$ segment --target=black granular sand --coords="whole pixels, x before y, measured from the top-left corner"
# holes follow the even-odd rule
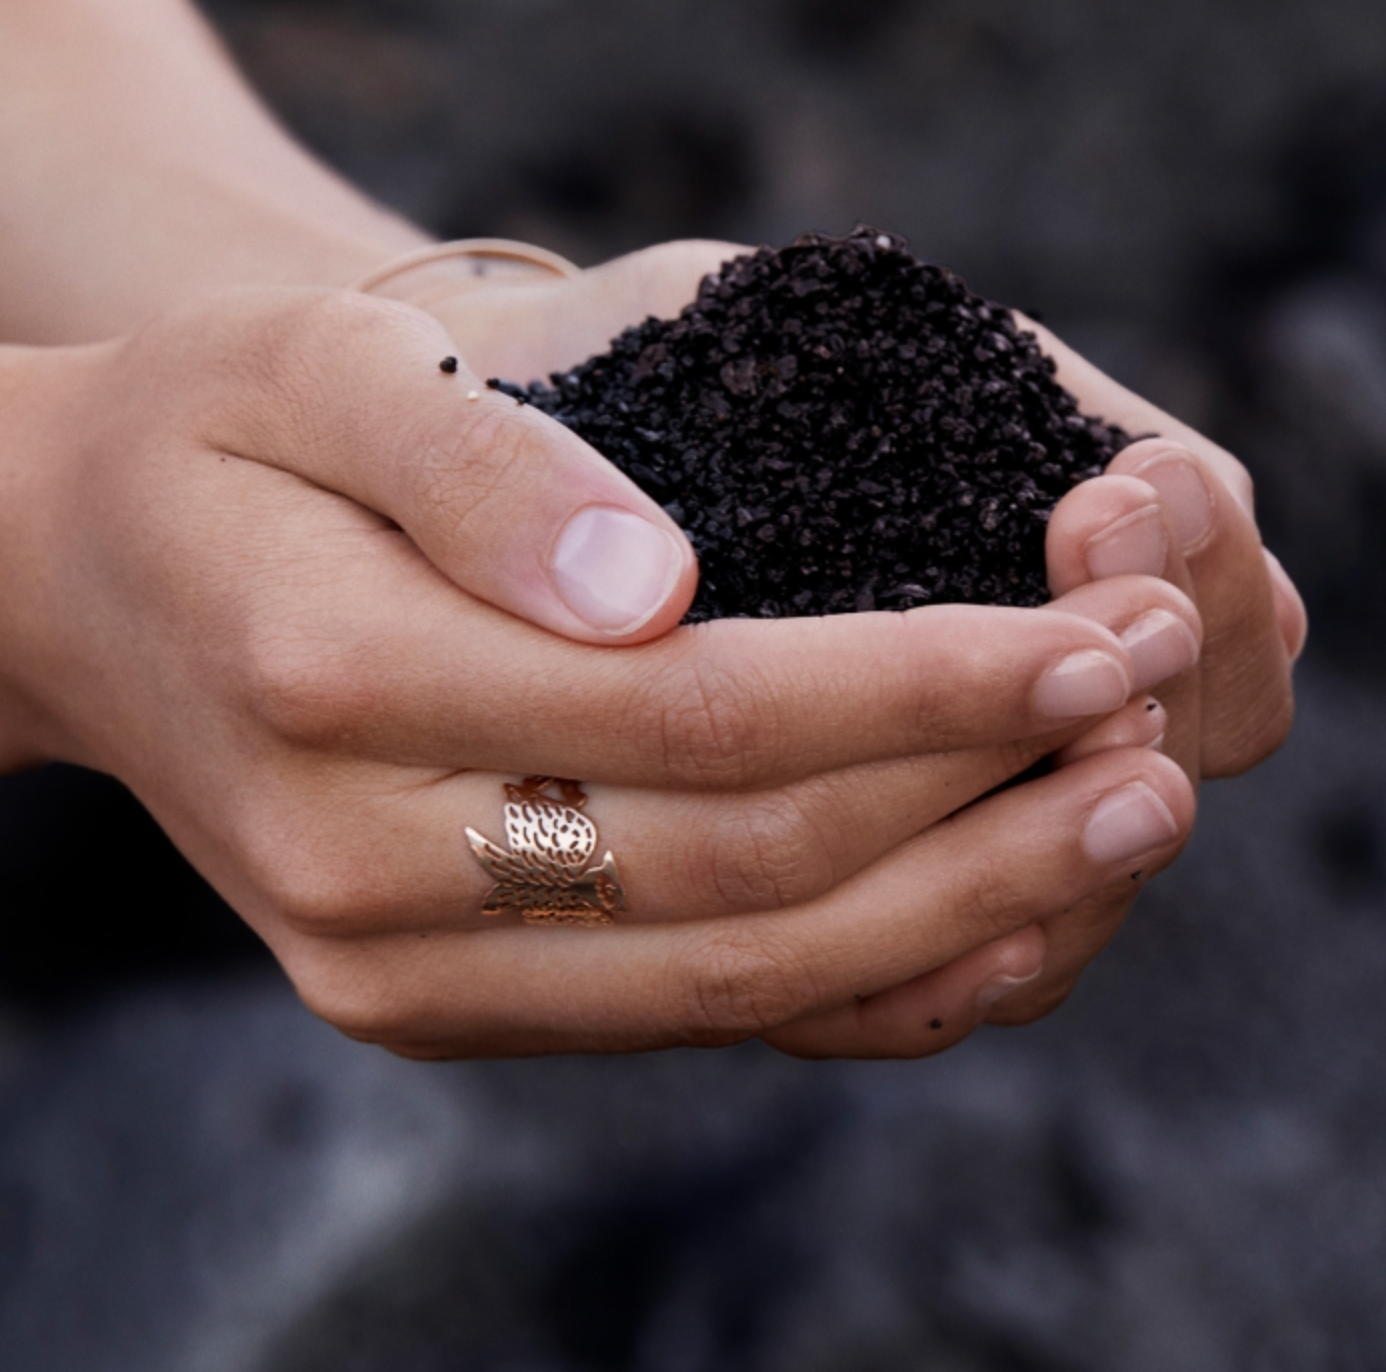
[[[917,260],[898,237],[862,227],[846,238],[807,234],[788,247],[737,258],[702,283],[697,300],[673,321],[650,319],[618,336],[607,353],[528,388],[493,382],[572,428],[658,500],[687,532],[700,559],[701,579],[689,621],[735,616],[778,617],[913,607],[942,601],[1034,606],[1047,600],[1043,546],[1049,512],[1069,488],[1098,472],[1130,439],[1119,430],[1081,414],[1032,335],[1017,329],[1008,310],[972,294],[955,274]]]

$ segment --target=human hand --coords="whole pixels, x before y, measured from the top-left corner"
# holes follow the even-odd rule
[[[1116,457],[1105,475],[1075,488],[1058,506],[1050,522],[1047,544],[1051,589],[1057,597],[1111,576],[1157,575],[1184,589],[1198,606],[1206,635],[1198,667],[1156,689],[1168,721],[1161,749],[1180,763],[1192,780],[1236,775],[1259,763],[1283,743],[1293,717],[1292,665],[1303,648],[1308,625],[1302,601],[1277,560],[1263,546],[1255,523],[1252,482],[1243,465],[1225,450],[1108,378],[1042,327],[1023,320],[1057,364],[1059,381],[1077,396],[1083,409],[1142,437]],[[1050,1011],[1070,993],[1080,972],[1117,931],[1136,893],[1134,889],[1084,901],[1045,924],[1048,952],[1043,974],[996,1006],[990,1018],[997,1023],[1026,1023]],[[1059,757],[1084,756],[1100,733]]]
[[[1170,723],[1168,746],[1197,778],[1235,775],[1264,760],[1285,738],[1293,710],[1289,668],[1303,646],[1307,623],[1301,599],[1276,559],[1262,547],[1254,518],[1253,484],[1243,465],[1222,448],[1107,377],[1043,327],[1021,316],[1020,320],[1057,364],[1059,381],[1076,396],[1083,410],[1145,437],[1117,457],[1104,478],[1080,486],[1056,509],[1047,543],[1051,589],[1056,596],[1094,579],[1121,573],[1163,576],[1192,594],[1206,623],[1207,642],[1196,685],[1189,684]],[[387,287],[390,295],[422,304],[445,324],[475,368],[520,381],[563,369],[604,347],[620,329],[648,315],[671,316],[694,297],[701,278],[747,248],[727,243],[689,240],[655,246],[561,280],[542,273],[477,278],[466,261],[436,264],[431,279],[408,275]]]
[[[1051,523],[1051,588],[1057,596],[1087,581],[1116,572],[1162,575],[1190,593],[1198,605],[1205,624],[1205,652],[1199,667],[1200,729],[1187,746],[1188,768],[1205,779],[1238,775],[1266,758],[1284,742],[1293,716],[1292,666],[1305,645],[1307,620],[1302,600],[1278,561],[1262,544],[1254,515],[1254,487],[1247,470],[1232,454],[1101,373],[1045,329],[1025,321],[1057,364],[1059,381],[1077,396],[1082,407],[1140,437],[1111,463],[1106,476],[1076,489],[1058,508]],[[1161,505],[1166,516],[1163,531],[1150,506]]]
[[[1288,667],[1304,643],[1303,605],[1276,561],[1262,549],[1252,516],[1250,478],[1232,456],[1105,377],[1046,331],[1024,320],[1058,364],[1060,381],[1076,394],[1084,410],[1120,424],[1133,433],[1163,435],[1137,443],[1117,458],[1109,475],[1076,489],[1055,512],[1048,541],[1051,587],[1057,596],[1098,578],[1135,574],[1163,576],[1192,595],[1206,618],[1209,640],[1200,668],[1162,686],[1159,714],[1145,717],[1143,731],[1130,712],[1106,722],[1058,755],[1068,763],[1107,747],[1151,742],[1158,732],[1162,750],[1182,763],[1191,778],[1235,774],[1262,759],[1282,742],[1293,710]],[[726,244],[672,243],[607,265],[573,282],[538,281],[527,284],[521,309],[537,319],[528,329],[497,329],[508,308],[506,282],[468,284],[479,291],[468,311],[464,294],[441,298],[441,314],[479,355],[501,339],[492,364],[505,375],[523,377],[560,368],[600,346],[623,324],[648,313],[671,314],[693,295],[699,278],[739,250]],[[1047,939],[1043,976],[1008,996],[991,1017],[1016,1022],[1035,1018],[1068,995],[1082,968],[1114,934],[1139,888],[1128,883],[1085,901],[1045,924]]]
[[[12,762],[63,758],[108,770],[128,782],[181,847],[271,945],[311,1006],[347,1031],[416,1055],[625,1048],[767,1035],[793,1052],[921,1052],[954,1040],[978,1021],[978,989],[1036,951],[1028,927],[1046,910],[1171,858],[1188,830],[1192,796],[1176,768],[1148,749],[1115,749],[935,824],[1152,685],[1151,665],[1121,639],[1153,613],[1172,616],[1194,644],[1198,617],[1177,589],[1145,577],[1088,586],[1044,612],[971,607],[768,625],[731,622],[678,630],[636,650],[616,649],[679,619],[691,591],[686,553],[647,499],[552,421],[437,369],[449,340],[420,314],[346,295],[251,294],[173,317],[124,342],[84,349],[0,354],[5,414],[0,726]],[[630,922],[608,931],[538,930],[479,914],[489,881],[465,847],[464,826],[496,833],[502,779],[534,773],[583,777],[603,842],[617,853],[632,906]],[[582,619],[552,563],[567,518],[595,507],[621,509],[675,549],[636,628]],[[930,983],[930,970],[991,940],[992,946]],[[831,1022],[840,1002],[860,1007],[852,1022]]]
[[[6,602],[0,610],[0,767],[69,756],[121,774],[275,946],[295,944],[291,970],[327,1004],[340,1004],[339,980],[316,970],[353,913],[407,908],[420,880],[412,830],[385,863],[375,815],[389,780],[422,786],[419,757],[457,740],[426,709],[469,709],[499,729],[495,765],[518,771],[555,767],[514,715],[534,691],[525,672],[496,679],[513,694],[498,711],[469,658],[454,695],[423,689],[430,663],[442,677],[458,668],[461,620],[409,539],[366,507],[419,498],[402,522],[430,558],[480,598],[576,639],[631,643],[677,620],[688,564],[667,588],[623,576],[574,608],[521,523],[484,529],[484,515],[445,527],[459,499],[484,511],[505,508],[533,464],[551,458],[545,443],[517,442],[512,465],[476,464],[492,493],[425,481],[487,427],[463,425],[400,484],[384,462],[402,447],[342,428],[328,379],[269,365],[288,354],[204,317],[210,336],[153,329],[135,344],[91,353],[0,357],[8,435],[0,461]],[[188,5],[166,0],[139,8],[71,3],[23,6],[7,19],[5,102],[25,115],[9,123],[17,156],[3,159],[12,207],[0,324],[14,338],[68,342],[120,333],[197,291],[235,282],[345,282],[380,256],[420,244],[421,235],[373,207],[287,141],[252,100]],[[734,800],[722,814],[737,839],[720,849],[724,880],[805,897],[817,881],[853,872],[881,840],[939,813],[926,782],[954,806],[1075,731],[1017,743],[1015,705],[972,729],[987,739],[972,770],[924,769],[911,785],[812,783],[818,809],[788,791],[759,790],[742,826]],[[457,326],[478,369],[523,378],[587,355],[638,313],[678,308],[713,261],[696,245],[673,245],[584,276],[587,309],[547,310],[537,290],[526,324],[507,297],[487,337],[485,296],[473,298]],[[947,1017],[946,1031],[923,1034],[933,1047],[976,1020],[975,987],[1035,962],[1043,940],[1023,932],[901,995],[860,1002],[860,1033],[824,1051],[918,1051],[922,1006]],[[688,742],[687,757],[722,757],[695,689],[706,670],[758,680],[747,661],[699,668],[692,652],[683,663],[650,673],[646,711],[675,717],[652,744]],[[739,985],[779,987],[815,1004],[819,988],[789,980],[747,946]],[[596,755],[614,722],[583,717],[581,692],[571,714],[547,722],[586,735]],[[855,640],[786,646],[785,660],[817,670],[820,650],[857,651]],[[1151,721],[1129,711],[1105,727],[1108,740],[1142,743]],[[562,474],[625,501],[570,447]],[[419,654],[414,675],[392,675],[387,651],[405,641]],[[474,1020],[453,1009],[451,1046],[479,1043]],[[973,872],[978,887],[1000,924],[1006,887]],[[761,706],[787,753],[796,741],[770,696]],[[558,1017],[538,1034],[544,1045],[577,1043]],[[831,768],[801,715],[802,757]],[[982,713],[999,683],[963,677]],[[677,859],[681,847],[643,824],[645,844]],[[1113,607],[1110,627],[1126,632],[1140,597]],[[621,598],[632,583],[648,590],[646,619]],[[532,502],[538,523],[555,514],[547,481]],[[668,1006],[643,1032],[679,1033]],[[375,987],[382,972],[369,958],[352,984]],[[368,472],[338,464],[365,451],[380,464]],[[507,653],[478,631],[481,663]],[[415,735],[390,728],[422,705]],[[328,332],[311,340],[331,359],[340,341]],[[380,992],[377,1005],[400,1012],[409,999]],[[412,414],[397,414],[398,431],[419,437]],[[1064,881],[1083,883],[1081,859],[1064,867]],[[519,990],[517,1015],[543,1004]],[[818,842],[826,815],[839,843]],[[696,949],[673,972],[698,971]],[[862,672],[886,650],[874,640]],[[909,749],[939,741],[925,728]]]

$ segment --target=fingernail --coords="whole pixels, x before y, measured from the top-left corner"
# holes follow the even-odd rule
[[[1173,840],[1179,834],[1179,827],[1171,811],[1150,786],[1141,781],[1122,787],[1103,798],[1091,814],[1084,831],[1082,841],[1089,858],[1097,864],[1106,865],[1134,859]]]
[[[1302,599],[1292,580],[1278,559],[1268,548],[1262,550],[1271,580],[1273,593],[1285,613],[1278,615],[1283,624],[1286,614],[1293,627],[1292,637],[1286,641],[1286,649],[1292,663],[1298,660],[1307,644],[1308,622]]]
[[[1200,653],[1198,640],[1184,620],[1169,611],[1154,610],[1138,618],[1121,634],[1121,640],[1131,656],[1135,670],[1135,690],[1145,689],[1189,669],[1198,661]]]
[[[1087,650],[1071,654],[1045,673],[1036,685],[1033,699],[1038,714],[1053,719],[1066,719],[1113,712],[1125,705],[1130,693],[1131,684],[1123,667],[1115,658],[1098,650]]]
[[[977,993],[976,1002],[979,1010],[986,1011],[1019,987],[1032,983],[1041,975],[1042,965],[1027,975],[1012,975],[1000,974],[983,983]]]
[[[1194,462],[1187,457],[1174,453],[1153,457],[1132,473],[1154,487],[1160,495],[1179,546],[1185,552],[1195,551],[1212,531],[1214,514],[1212,498],[1208,487]]]
[[[1131,574],[1159,576],[1164,572],[1168,553],[1168,537],[1159,506],[1149,505],[1123,517],[1087,541],[1084,550],[1085,563],[1090,576],[1095,580]]]
[[[569,609],[591,627],[605,633],[617,634],[637,630],[659,610],[675,587],[684,562],[684,552],[673,535],[638,516],[616,508],[593,506],[577,512],[563,529],[555,545],[550,569],[560,595]]]

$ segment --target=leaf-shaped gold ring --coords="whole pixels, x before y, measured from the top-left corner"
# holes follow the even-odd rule
[[[613,912],[625,909],[625,895],[611,851],[606,851],[600,862],[590,865],[599,845],[596,827],[583,812],[587,800],[579,782],[549,777],[530,777],[518,786],[506,784],[505,824],[508,850],[499,847],[469,826],[465,832],[475,857],[497,882],[484,901],[483,914],[495,916],[517,911],[527,923],[595,926],[613,923]]]

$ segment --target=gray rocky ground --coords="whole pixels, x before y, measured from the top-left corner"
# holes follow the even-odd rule
[[[1034,309],[1120,375],[1238,449],[1258,473],[1270,535],[1309,592],[1316,623],[1295,737],[1253,776],[1207,789],[1196,839],[1064,1009],[1035,1029],[985,1033],[947,1057],[920,1065],[800,1065],[762,1050],[424,1068],[347,1043],[308,1017],[238,928],[111,784],[57,769],[0,786],[0,1364],[14,1372],[626,1372],[910,1372],[1369,1372],[1386,1364],[1386,650],[1378,607],[1386,576],[1386,10],[1369,1],[1059,0],[643,0],[218,0],[212,10],[256,80],[301,134],[370,188],[442,232],[528,236],[588,261],[660,237],[699,232],[759,242],[867,219],[901,232],[988,292]]]

